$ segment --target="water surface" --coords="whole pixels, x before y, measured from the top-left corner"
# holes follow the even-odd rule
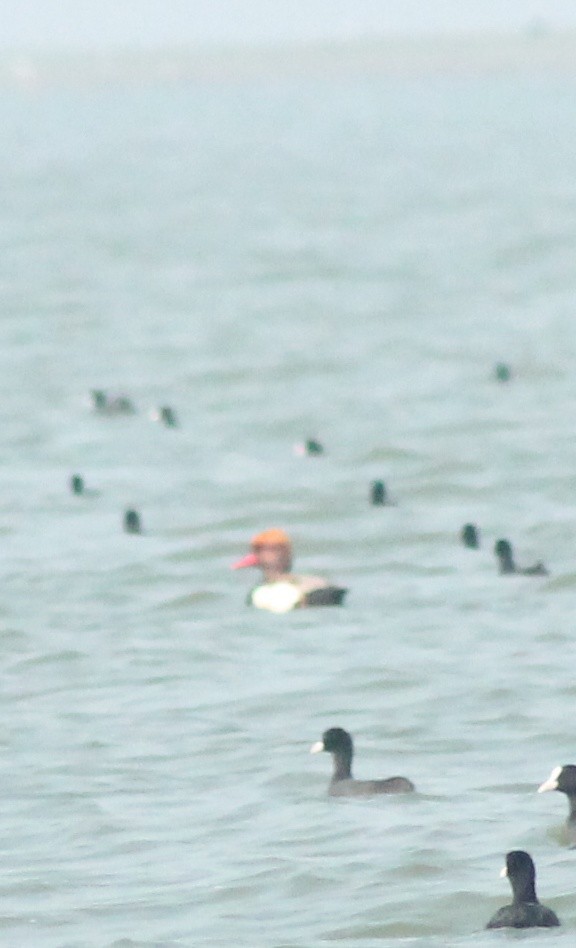
[[[575,556],[576,148],[571,79],[529,77],[218,80],[192,83],[55,86],[2,91],[1,341],[2,461],[0,520],[3,553],[1,746],[2,940],[18,946],[257,946],[279,948],[493,945],[499,936],[482,928],[510,891],[498,874],[507,849],[526,848],[538,864],[540,894],[565,923],[554,940],[574,943],[573,854],[561,845],[565,799],[534,792],[555,764],[573,762]],[[257,530],[278,525],[292,533],[299,569],[324,573],[351,590],[345,607],[275,616],[243,606],[252,577],[228,571]],[[308,756],[309,746],[331,725],[345,726],[357,739],[357,776],[408,775],[419,788],[415,797],[365,801],[328,800],[329,759]],[[491,549],[500,535],[511,538],[522,563],[544,558],[552,574],[545,580],[498,577]],[[134,417],[98,418],[86,404],[90,388],[125,391],[140,408]],[[398,506],[370,508],[367,494],[372,479],[383,477]],[[174,406],[182,422],[176,431],[151,423],[147,412],[161,403]],[[457,534],[468,520],[482,529],[481,551],[461,548]],[[139,508],[146,531],[140,538],[121,533],[122,512]],[[293,444],[317,436],[327,448],[322,458],[297,458]],[[68,492],[68,477],[77,471],[100,495],[79,499]],[[492,367],[503,359],[514,367],[510,384],[496,383]],[[541,932],[522,943],[542,945]]]

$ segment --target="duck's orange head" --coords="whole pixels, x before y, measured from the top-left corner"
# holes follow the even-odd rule
[[[236,569],[254,566],[264,566],[264,561],[271,559],[278,559],[278,564],[283,563],[290,564],[292,546],[290,538],[282,529],[272,528],[253,536],[251,543],[251,551],[239,560],[232,564],[231,568]]]

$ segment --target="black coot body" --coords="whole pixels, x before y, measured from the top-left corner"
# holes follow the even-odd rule
[[[80,475],[75,474],[71,476],[70,481],[70,488],[72,493],[79,496],[83,494],[85,490],[84,478]]]
[[[161,422],[167,427],[179,427],[179,423],[177,415],[174,409],[169,406],[162,406],[152,413],[153,419]]]
[[[137,511],[132,509],[130,509],[125,511],[123,522],[124,530],[126,533],[133,534],[142,534],[142,529],[141,518]]]
[[[304,441],[301,447],[301,452],[308,456],[318,456],[324,454],[324,447],[317,439],[309,438]]]
[[[85,498],[98,496],[100,492],[92,488],[87,488],[83,476],[78,474],[70,475],[69,484],[71,492],[76,496]]]
[[[104,414],[133,414],[136,410],[134,405],[128,397],[122,394],[116,395],[110,395],[103,390],[91,390],[92,405],[95,411]]]
[[[387,495],[386,486],[383,481],[377,480],[372,482],[370,492],[370,500],[372,505],[377,506],[384,506],[387,502]]]
[[[477,527],[471,523],[467,523],[462,527],[461,536],[462,543],[467,547],[473,549],[478,549],[480,545],[479,532]]]
[[[494,549],[495,554],[499,561],[499,571],[501,575],[509,575],[513,574],[531,576],[545,576],[549,575],[548,571],[542,562],[539,562],[530,567],[521,568],[516,565],[514,559],[512,546],[508,540],[501,539],[496,542]]]
[[[353,754],[353,743],[351,735],[343,729],[338,727],[327,730],[323,735],[322,740],[314,744],[311,749],[311,753],[317,753],[323,751],[331,753],[333,757],[334,769],[332,779],[329,786],[329,794],[333,796],[369,796],[377,794],[389,794],[404,793],[414,791],[414,784],[405,777],[393,777],[385,779],[369,780],[357,780],[352,777],[351,767]]]
[[[376,480],[371,483],[370,490],[370,503],[374,506],[397,506],[396,501],[391,498],[386,485],[384,481],[380,480]]]
[[[512,376],[512,370],[510,366],[506,363],[502,362],[498,362],[495,367],[494,372],[495,379],[501,382],[507,382],[511,380]]]
[[[533,861],[529,854],[523,851],[510,851],[506,857],[506,865],[501,874],[508,876],[513,891],[513,903],[500,908],[486,925],[487,929],[508,927],[515,928],[546,927],[555,927],[560,925],[559,919],[552,910],[539,903],[535,888],[535,869]]]

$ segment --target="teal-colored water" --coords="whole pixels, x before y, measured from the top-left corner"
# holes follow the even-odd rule
[[[168,85],[52,86],[2,92],[0,395],[2,403],[1,798],[0,941],[17,946],[229,946],[281,948],[492,945],[499,936],[482,928],[510,891],[498,875],[507,849],[524,848],[536,859],[540,895],[565,923],[554,940],[574,944],[574,854],[561,844],[565,799],[534,792],[555,764],[576,762],[573,740],[576,472],[576,148],[573,81],[528,78],[218,81]],[[346,607],[275,616],[244,607],[252,576],[228,570],[256,531],[278,525],[293,535],[298,569],[325,574],[350,589]],[[347,727],[357,740],[357,776],[408,775],[420,791],[415,797],[336,802],[326,796],[331,761],[307,750],[331,724]],[[500,535],[512,539],[520,562],[547,561],[550,578],[499,577],[491,548]],[[132,417],[98,417],[87,406],[91,387],[126,392],[140,410]],[[369,484],[383,477],[398,506],[377,509],[368,504]],[[182,423],[172,431],[150,421],[150,409],[172,404]],[[468,520],[482,529],[481,551],[463,549],[457,535]],[[125,507],[140,510],[146,533],[127,537],[120,524]],[[298,458],[292,445],[313,436],[327,448],[320,458]],[[74,498],[67,489],[72,472],[100,494]],[[514,367],[510,384],[494,381],[494,365],[503,359]],[[542,945],[541,932],[522,943]]]

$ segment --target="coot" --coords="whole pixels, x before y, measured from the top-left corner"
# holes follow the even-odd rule
[[[378,794],[389,794],[404,793],[414,791],[414,784],[406,778],[398,776],[384,779],[370,780],[357,780],[353,778],[351,768],[353,753],[353,743],[351,735],[344,729],[337,727],[333,727],[324,732],[322,740],[315,743],[310,749],[310,753],[327,752],[331,753],[333,757],[333,774],[329,787],[329,794],[335,796],[366,796]]]

